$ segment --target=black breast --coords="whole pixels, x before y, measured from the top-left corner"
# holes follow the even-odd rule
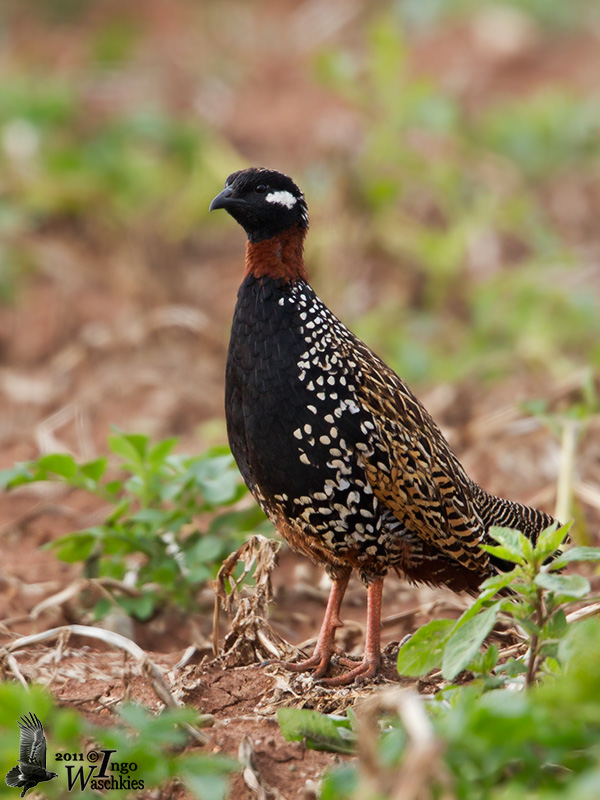
[[[282,514],[309,538],[318,538],[323,546],[340,556],[351,551],[367,561],[387,557],[382,510],[366,477],[365,459],[373,455],[375,425],[371,412],[357,401],[357,387],[362,378],[360,365],[353,358],[355,338],[316,296],[304,281],[288,283],[250,277],[241,286],[235,313],[228,360],[226,387],[226,409],[230,444],[243,477],[267,513],[273,517]]]
[[[298,366],[306,350],[303,322],[300,318],[300,297],[294,284],[279,280],[248,276],[240,287],[233,322],[226,371],[226,416],[230,445],[245,482],[256,494],[256,489],[267,498],[284,495],[290,497],[304,495],[311,484],[323,484],[322,461],[311,459],[315,463],[303,464],[299,461],[298,440],[293,434],[300,424],[308,424],[306,391],[299,377],[301,370]],[[305,285],[304,296],[312,290]]]

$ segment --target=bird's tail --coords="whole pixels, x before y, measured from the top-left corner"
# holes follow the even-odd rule
[[[23,785],[21,777],[21,771],[18,765],[10,769],[6,776],[5,781],[8,786],[17,788]]]
[[[474,495],[479,513],[483,521],[485,530],[489,531],[492,526],[512,528],[520,531],[535,544],[541,532],[557,522],[552,516],[538,509],[515,502],[504,499],[488,493],[479,486],[474,486]],[[514,566],[492,556],[491,561],[502,570],[509,569]]]

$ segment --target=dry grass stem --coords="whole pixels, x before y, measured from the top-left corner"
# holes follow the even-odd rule
[[[273,597],[271,575],[276,566],[279,543],[263,536],[255,535],[225,560],[213,584],[217,604],[221,601],[231,619],[230,630],[224,640],[222,658],[227,666],[242,666],[275,658],[280,659],[297,652],[273,630],[268,620],[268,609]],[[218,610],[215,606],[213,646],[218,653]],[[250,593],[245,593],[241,583],[253,571],[254,585]],[[236,579],[233,574],[238,562],[243,564],[242,574]]]
[[[572,517],[571,511],[573,488],[575,460],[578,436],[580,429],[580,424],[578,420],[568,418],[563,421],[561,444],[561,455],[557,487],[557,497],[554,517],[564,523]]]
[[[16,650],[56,638],[71,635],[76,635],[96,639],[102,641],[110,646],[124,651],[138,663],[142,673],[148,677],[156,695],[166,707],[175,708],[181,707],[179,703],[175,700],[158,667],[136,643],[119,634],[99,628],[75,624],[55,628],[42,632],[19,638],[4,647],[0,653],[7,659]],[[196,726],[186,723],[184,727],[193,739],[203,744],[208,741],[208,737]]]
[[[356,708],[357,724],[358,757],[362,767],[363,784],[356,793],[357,797],[381,796],[396,800],[423,800],[431,796],[432,785],[443,786],[448,784],[448,777],[442,760],[443,744],[437,737],[425,710],[423,698],[414,689],[394,688],[385,690],[359,704]],[[386,767],[382,765],[378,755],[379,723],[382,714],[397,715],[401,720],[409,740],[400,766]]]

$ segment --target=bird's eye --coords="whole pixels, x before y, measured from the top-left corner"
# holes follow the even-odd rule
[[[267,190],[267,186],[264,184],[258,184],[255,188],[255,192],[258,194],[264,194]]]

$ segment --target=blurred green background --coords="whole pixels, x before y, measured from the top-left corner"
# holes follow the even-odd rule
[[[467,395],[504,386],[502,398],[543,397],[557,384],[585,372],[588,387],[600,364],[600,95],[600,6],[591,0],[514,0],[505,2],[420,0],[323,2],[149,0],[142,4],[112,0],[5,0],[0,7],[0,354],[4,363],[0,389],[10,411],[0,425],[0,444],[7,447],[6,467],[37,425],[63,411],[50,434],[85,456],[96,453],[111,422],[159,435],[190,433],[198,423],[221,417],[222,371],[229,321],[241,268],[243,238],[226,217],[208,219],[207,205],[231,170],[258,163],[289,172],[305,190],[312,213],[307,255],[314,284],[333,309],[419,391],[445,384]]]

